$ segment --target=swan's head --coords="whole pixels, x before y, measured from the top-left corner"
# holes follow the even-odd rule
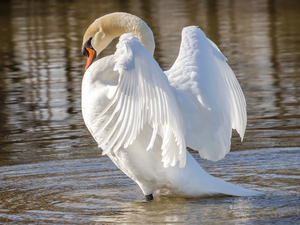
[[[97,57],[108,45],[112,40],[113,38],[107,32],[106,33],[102,27],[102,18],[98,18],[100,19],[95,20],[89,27],[85,33],[83,40],[82,51],[83,55],[87,56],[86,70],[93,62],[94,62]]]
[[[153,54],[155,47],[154,39],[152,31],[144,21],[137,17],[128,13],[117,12],[119,13],[112,13],[99,18],[94,21],[88,28],[84,35],[83,39],[82,52],[87,58],[86,69],[94,62],[97,57],[108,45],[113,39],[125,33],[132,33],[133,36],[137,37],[144,46]]]

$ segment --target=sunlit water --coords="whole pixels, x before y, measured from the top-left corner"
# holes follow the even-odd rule
[[[300,2],[289,0],[266,1],[262,0],[176,1],[78,1],[50,1],[1,1],[0,6],[0,192],[0,223],[57,223],[61,224],[88,223],[172,223],[281,224],[300,224],[300,28]],[[168,69],[176,59],[180,43],[180,32],[184,26],[197,25],[218,45],[227,58],[241,85],[247,101],[248,125],[244,142],[240,142],[237,135],[233,135],[231,152],[222,160],[216,163],[201,159],[197,153],[192,152],[194,156],[209,173],[224,180],[267,193],[260,197],[226,197],[191,199],[169,198],[156,195],[153,202],[145,202],[142,193],[136,184],[115,167],[107,157],[103,156],[83,123],[80,104],[81,84],[86,58],[80,52],[82,37],[86,28],[95,18],[114,11],[127,11],[144,19],[153,30],[156,41],[155,57],[163,69]],[[111,54],[115,51],[115,40],[100,56]]]

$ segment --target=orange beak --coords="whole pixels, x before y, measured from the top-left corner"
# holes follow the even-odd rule
[[[91,64],[94,58],[95,51],[93,49],[87,48],[85,49],[88,51],[88,55],[85,69],[86,71],[87,69]]]

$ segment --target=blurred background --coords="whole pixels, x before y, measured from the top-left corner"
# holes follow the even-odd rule
[[[274,222],[276,217],[282,219],[277,221],[293,222],[299,218],[299,192],[300,115],[300,1],[294,0],[84,0],[0,0],[0,222],[30,222],[34,221],[68,223],[79,221],[102,222],[135,221],[134,216],[149,222],[169,222],[196,221],[200,218],[206,218],[208,222],[224,221],[229,215],[220,213],[230,211],[230,221],[241,222],[251,222],[255,221]],[[208,172],[231,182],[249,185],[263,191],[275,193],[276,197],[267,197],[253,202],[249,200],[195,200],[207,214],[202,214],[194,207],[196,202],[159,198],[162,211],[169,207],[172,214],[160,214],[160,218],[152,215],[154,202],[148,205],[131,202],[139,202],[143,197],[136,185],[116,168],[106,157],[101,157],[101,153],[84,125],[81,113],[81,85],[86,59],[81,53],[82,37],[86,29],[96,18],[115,11],[129,12],[142,18],[152,29],[156,40],[155,58],[164,70],[169,69],[177,57],[180,45],[182,28],[191,25],[199,26],[211,40],[215,42],[227,58],[241,85],[247,101],[248,123],[244,142],[240,142],[238,136],[234,132],[232,143],[232,152],[220,162],[215,164],[202,160],[196,153],[192,153]],[[116,39],[101,53],[101,57],[115,52]],[[192,213],[191,217],[176,217],[183,208]],[[261,203],[270,201],[269,208]],[[252,211],[249,201],[258,211]]]

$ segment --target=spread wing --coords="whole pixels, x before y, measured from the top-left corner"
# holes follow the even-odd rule
[[[92,134],[102,149],[104,154],[110,151],[118,151],[121,147],[126,149],[130,145],[131,145],[146,123],[152,127],[153,131],[152,137],[149,143],[147,150],[152,148],[157,135],[160,135],[162,139],[162,160],[165,167],[171,166],[175,166],[178,161],[181,167],[185,167],[186,155],[186,149],[184,135],[184,129],[182,129],[180,111],[173,91],[166,76],[157,63],[150,52],[140,43],[138,39],[130,34],[124,34],[120,38],[115,55],[115,65],[114,70],[119,72],[119,82],[115,94],[107,106],[101,113],[97,114],[96,124],[101,125],[90,128]]]
[[[224,157],[230,150],[230,141],[232,129],[236,129],[243,140],[247,120],[245,99],[240,86],[233,72],[227,63],[227,59],[213,42],[207,38],[199,28],[193,26],[184,28],[182,32],[182,40],[179,55],[171,69],[166,72],[170,83],[176,90],[175,92],[179,103],[181,112],[184,120],[186,131],[186,145],[191,148],[199,151],[201,157],[216,161]]]

